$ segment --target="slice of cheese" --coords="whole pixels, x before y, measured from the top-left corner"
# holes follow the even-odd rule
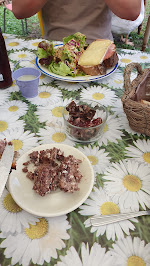
[[[94,66],[100,64],[102,62],[105,55],[109,46],[113,43],[112,42],[111,40],[97,40],[93,42],[88,46],[88,47],[83,53],[80,58],[78,62],[78,65],[85,66]]]

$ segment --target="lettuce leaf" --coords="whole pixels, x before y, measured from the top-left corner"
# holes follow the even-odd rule
[[[62,62],[57,62],[59,63],[52,62],[49,66],[48,68],[50,72],[51,72],[58,75],[63,76],[69,76],[67,75],[71,76],[74,76],[74,74],[71,70],[66,64]]]
[[[49,69],[49,71],[55,74],[62,76],[70,76],[74,77],[80,75],[85,75],[80,71],[77,66],[77,59],[79,56],[78,52],[79,53],[84,50],[84,49],[87,44],[85,43],[85,39],[86,39],[85,35],[79,32],[76,33],[71,35],[63,39],[63,46],[59,47],[55,49],[53,43],[44,40],[39,43],[37,49],[37,55],[39,59],[40,64],[45,66],[45,67]]]
[[[72,39],[74,39],[84,46],[85,44],[85,39],[86,39],[85,35],[79,32],[76,33],[63,38],[63,44],[69,43],[68,42]]]
[[[68,50],[67,49],[64,45],[64,50],[62,52],[61,60],[63,61],[67,60],[68,62],[72,62],[73,60],[73,58],[71,52]]]
[[[44,58],[45,58],[49,55],[47,55],[47,51],[46,51],[42,48],[37,47],[37,55],[39,59]]]
[[[55,52],[53,43],[49,43],[45,41],[41,41],[38,45],[37,50],[37,55],[39,59],[43,58],[47,58],[49,56],[53,56]]]

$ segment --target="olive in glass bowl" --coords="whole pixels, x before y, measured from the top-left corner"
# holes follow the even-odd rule
[[[66,106],[64,107],[63,112],[64,124],[66,133],[69,138],[74,141],[77,142],[85,144],[97,141],[100,137],[102,137],[104,130],[104,128],[107,118],[108,115],[106,107],[95,101],[89,100],[82,100],[78,101],[76,100],[71,102]]]

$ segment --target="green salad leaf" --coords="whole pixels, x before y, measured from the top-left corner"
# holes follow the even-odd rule
[[[42,48],[37,47],[37,55],[39,59],[44,58],[45,58],[49,55],[47,55],[47,51],[46,51]]]
[[[37,55],[39,59],[43,58],[47,58],[49,56],[53,56],[55,52],[53,43],[49,42],[51,43],[45,42],[47,41],[43,41],[41,42],[40,42],[37,48]]]
[[[73,39],[79,42],[80,44],[85,45],[85,39],[86,39],[85,35],[79,32],[76,33],[63,38],[63,44],[69,43],[68,42],[72,39]]]
[[[50,72],[51,72],[58,75],[63,76],[69,76],[67,75],[71,76],[74,76],[74,74],[71,70],[66,64],[62,62],[57,62],[59,63],[52,62],[49,66],[48,68]]]
[[[83,75],[85,74],[79,70],[78,65],[78,60],[87,44],[86,45],[85,39],[86,39],[85,35],[79,32],[76,33],[71,35],[67,37],[63,38],[63,45],[59,46],[54,49],[54,47],[53,42],[49,42],[44,40],[39,43],[37,49],[37,55],[39,59],[40,64],[45,66],[51,72],[58,75],[63,76],[70,76],[74,77],[79,75]]]

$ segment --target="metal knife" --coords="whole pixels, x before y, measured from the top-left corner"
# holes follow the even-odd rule
[[[0,163],[0,198],[2,194],[6,184],[10,171],[14,155],[14,146],[7,143],[1,158]]]

